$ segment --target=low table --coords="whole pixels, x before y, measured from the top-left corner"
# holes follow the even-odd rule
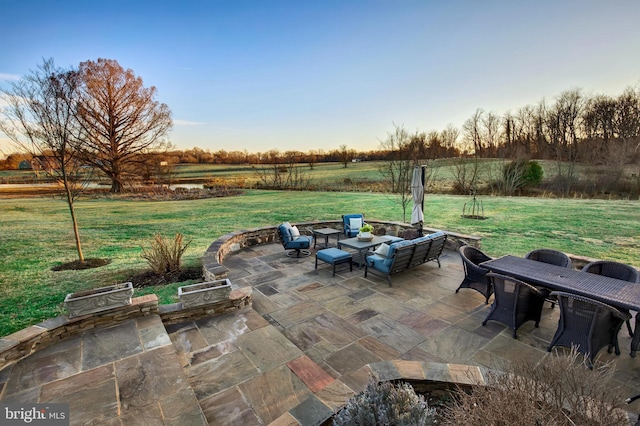
[[[360,240],[356,237],[338,241],[339,248],[342,248],[342,246],[350,248],[357,250],[358,256],[358,260],[359,269],[361,269],[364,264],[366,255],[369,249],[377,246],[383,243],[388,243],[390,239],[383,237],[373,236],[372,240],[368,241],[364,241]]]
[[[316,248],[316,244],[319,236],[324,236],[324,245],[321,247],[328,248],[329,246],[329,238],[332,234],[337,236],[337,241],[339,242],[342,231],[332,228],[325,227],[327,228],[313,229],[314,239],[314,248]]]
[[[350,270],[353,271],[352,261],[352,257],[351,253],[336,248],[320,249],[316,254],[315,270],[318,266],[318,260],[321,260],[332,265],[333,271],[333,276],[335,276],[336,265],[344,263],[349,263]]]

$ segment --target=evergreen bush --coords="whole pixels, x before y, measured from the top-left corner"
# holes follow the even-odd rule
[[[371,380],[364,391],[350,399],[342,410],[335,415],[333,421],[333,426],[370,426],[383,425],[406,426],[430,425],[434,424],[435,409],[430,408],[422,396],[418,396],[410,385],[406,383],[398,383],[384,382],[378,383]]]

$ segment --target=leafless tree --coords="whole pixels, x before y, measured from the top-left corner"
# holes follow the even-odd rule
[[[349,163],[353,157],[352,155],[352,151],[349,150],[345,144],[343,144],[339,146],[338,156],[344,168],[347,168]]]
[[[473,152],[474,156],[481,156],[483,152],[482,131],[482,117],[484,113],[482,109],[477,109],[475,113],[463,124],[463,140],[469,152]]]
[[[125,173],[135,173],[135,162],[141,158],[140,154],[159,149],[166,148],[169,143],[165,138],[172,125],[171,112],[167,105],[155,100],[156,87],[144,88],[142,79],[136,76],[131,69],[124,70],[115,60],[105,59],[82,62],[79,69],[82,84],[77,116],[83,131],[80,139],[83,157],[88,162],[104,172],[112,181],[111,192],[122,192]]]
[[[413,168],[420,164],[420,153],[425,150],[424,142],[426,138],[426,134],[417,132],[412,136],[402,127],[394,124],[395,130],[388,134],[386,140],[381,141],[381,148],[388,152],[389,159],[380,165],[379,171],[386,180],[392,193],[397,195],[403,211],[403,221],[406,222],[407,212],[407,207],[412,200],[411,183]]]
[[[272,189],[304,189],[308,187],[310,180],[302,169],[297,164],[301,153],[296,151],[288,151],[283,154],[276,150],[271,150],[266,153],[264,159],[261,164],[252,166],[254,172],[264,187]]]
[[[75,105],[78,96],[79,76],[77,70],[66,70],[55,66],[53,59],[49,59],[18,81],[11,84],[9,89],[2,91],[2,97],[7,105],[2,111],[3,120],[0,120],[0,128],[18,148],[27,151],[44,171],[54,178],[63,188],[72,223],[78,259],[81,263],[85,261],[74,207],[74,203],[85,187],[91,175],[79,159],[77,150],[72,142],[77,139],[79,129],[74,117]]]
[[[552,108],[547,111],[546,118],[546,127],[550,143],[556,155],[557,177],[557,187],[566,195],[570,192],[575,176],[575,166],[578,158],[579,148],[579,141],[581,130],[581,121],[583,113],[584,101],[579,89],[572,89],[559,94]]]

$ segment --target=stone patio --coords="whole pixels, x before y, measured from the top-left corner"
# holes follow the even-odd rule
[[[469,289],[454,293],[464,274],[457,252],[444,250],[441,269],[434,261],[393,277],[393,288],[383,278],[371,275],[365,280],[363,270],[339,268],[333,278],[331,266],[323,263],[314,271],[314,258],[288,258],[280,244],[267,244],[247,248],[226,256],[224,264],[235,287],[253,287],[253,305],[237,312],[165,327],[157,315],[134,319],[113,327],[91,330],[38,352],[0,371],[0,395],[2,402],[70,402],[72,424],[143,425],[215,425],[318,424],[366,383],[370,374],[404,365],[398,360],[419,361],[438,370],[450,363],[499,368],[503,363],[527,356],[540,361],[555,331],[559,311],[546,304],[539,329],[530,322],[519,328],[517,341],[502,324],[490,322],[484,327],[480,324],[489,309],[481,295]],[[640,393],[640,358],[629,357],[630,339],[625,330],[620,333],[621,356],[600,352],[600,361],[612,360],[617,366],[615,377],[630,396]],[[629,410],[640,411],[639,400]]]

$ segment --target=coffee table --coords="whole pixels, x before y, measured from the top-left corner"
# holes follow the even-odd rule
[[[351,248],[357,250],[358,256],[357,262],[360,270],[364,264],[367,253],[369,249],[377,246],[381,244],[390,241],[384,237],[374,236],[371,241],[361,241],[356,237],[338,241],[338,248],[346,247]]]
[[[328,228],[313,229],[314,239],[314,247],[316,249],[317,237],[322,236],[324,237],[324,245],[321,247],[328,248],[329,246],[329,237],[336,234],[338,243],[340,240],[340,235],[342,231],[332,228]]]

